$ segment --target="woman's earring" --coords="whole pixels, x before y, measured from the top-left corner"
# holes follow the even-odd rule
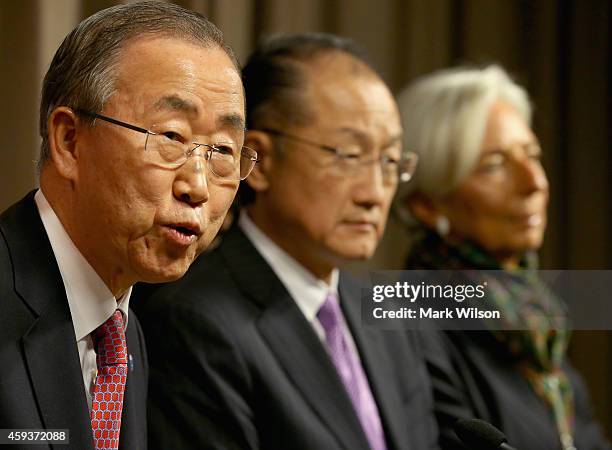
[[[435,227],[437,232],[441,237],[445,237],[449,234],[450,230],[450,224],[449,220],[446,216],[442,215],[441,215],[439,216],[438,216],[435,223]]]

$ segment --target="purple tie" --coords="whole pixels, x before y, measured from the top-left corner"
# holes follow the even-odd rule
[[[335,293],[328,293],[325,302],[317,313],[317,317],[325,332],[328,351],[352,402],[367,439],[372,450],[386,450],[385,439],[377,407],[372,395],[366,376],[356,354],[348,345],[343,332],[343,315],[337,297]]]

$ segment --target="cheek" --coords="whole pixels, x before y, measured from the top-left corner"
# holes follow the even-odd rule
[[[290,225],[297,232],[295,236],[301,236],[306,239],[315,242],[321,242],[326,240],[334,231],[336,223],[336,212],[333,208],[332,204],[320,201],[321,200],[305,197],[289,203],[287,202],[281,205],[279,212],[285,216],[284,222]]]
[[[106,177],[107,181],[105,185],[99,185],[97,190],[100,194],[102,203],[101,207],[106,211],[104,215],[108,218],[110,229],[128,239],[136,239],[149,231],[160,217],[168,218],[173,200],[172,187],[173,174],[161,171],[140,169],[140,171],[128,173],[121,171],[114,172],[112,178]]]
[[[98,161],[93,160],[91,164],[87,164],[81,172],[77,189],[81,191],[81,197],[86,208],[92,210],[99,219],[108,226],[114,222],[123,221],[126,211],[133,206],[134,197],[131,193],[130,184],[130,180],[127,180],[120,164],[110,164],[102,159]]]
[[[303,167],[295,166],[282,166],[286,169],[278,175],[276,180],[268,193],[271,205],[270,212],[282,216],[281,221],[292,227],[293,231],[306,236],[311,240],[320,241],[324,239],[326,235],[332,232],[335,225],[341,216],[343,208],[343,193],[338,189],[338,184],[328,176],[320,176],[321,169],[311,167],[303,168],[308,163],[304,163]]]
[[[173,197],[173,185],[174,175],[172,172],[155,169],[153,170],[141,171],[137,177],[132,176],[119,182],[117,189],[118,198],[123,202],[122,208],[127,214],[131,216],[137,221],[146,220],[151,225],[156,215],[171,208]]]
[[[384,231],[388,218],[390,209],[397,190],[396,186],[392,188],[389,188],[385,195],[386,195],[381,207],[381,214],[380,229],[381,235]]]
[[[309,223],[312,231],[317,233],[319,237],[333,235],[338,229],[343,219],[346,219],[350,210],[350,197],[335,185],[330,186],[320,182],[310,195],[304,196],[302,200],[296,203],[294,207],[304,222]]]
[[[507,200],[501,195],[499,190],[491,188],[487,190],[477,189],[465,189],[458,191],[454,199],[450,202],[448,215],[452,226],[457,234],[473,238],[477,240],[486,239],[489,234],[494,234],[499,231],[500,222],[503,215],[503,206]]]
[[[210,183],[208,184],[209,192],[209,199],[207,203],[213,215],[225,217],[226,213],[233,202],[238,189],[238,184],[216,185]]]
[[[221,226],[234,199],[238,186],[209,186],[209,201],[203,205],[201,212],[202,216],[202,223],[206,225],[206,231],[198,246],[202,247],[200,251],[207,247],[214,238]]]

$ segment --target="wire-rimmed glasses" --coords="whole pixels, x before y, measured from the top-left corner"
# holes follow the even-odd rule
[[[407,151],[402,152],[402,156],[399,160],[384,154],[377,156],[370,154],[364,153],[359,149],[352,150],[345,148],[331,146],[322,144],[272,128],[263,128],[258,131],[261,131],[273,135],[290,139],[321,149],[336,156],[336,164],[342,173],[351,174],[356,173],[362,168],[375,162],[379,162],[385,182],[398,182],[402,183],[407,182],[411,179],[416,169],[418,162],[418,153]]]
[[[161,166],[174,169],[182,166],[193,153],[200,147],[206,147],[204,154],[210,172],[221,179],[235,181],[244,180],[251,172],[257,161],[257,152],[251,148],[231,142],[219,142],[212,144],[206,144],[194,142],[186,142],[177,132],[165,130],[160,126],[155,125],[148,129],[129,124],[110,117],[80,109],[77,109],[77,113],[145,134],[145,151],[156,156],[155,163]]]

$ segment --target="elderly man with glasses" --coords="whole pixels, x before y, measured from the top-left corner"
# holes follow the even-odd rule
[[[390,204],[399,183],[409,180],[416,166],[416,155],[402,151],[399,113],[391,93],[352,42],[329,35],[306,34],[271,37],[254,52],[243,71],[247,102],[247,145],[256,150],[261,160],[241,188],[242,210],[236,224],[223,237],[219,247],[196,262],[183,279],[158,289],[139,311],[148,342],[152,374],[150,389],[150,446],[161,449],[217,449],[366,450],[435,448],[437,439],[428,380],[414,336],[362,328],[360,317],[360,285],[337,268],[344,263],[371,257],[383,233]]]
[[[109,448],[146,449],[146,398],[148,369],[141,330],[129,307],[132,286],[136,281],[167,282],[181,277],[199,253],[212,241],[223,221],[240,183],[253,167],[258,155],[243,145],[245,124],[243,90],[235,58],[216,27],[202,16],[174,5],[158,2],[144,2],[108,8],[84,20],[66,37],[55,55],[43,83],[40,117],[42,144],[39,165],[41,186],[0,216],[0,441],[24,448],[50,441],[74,449]]]

